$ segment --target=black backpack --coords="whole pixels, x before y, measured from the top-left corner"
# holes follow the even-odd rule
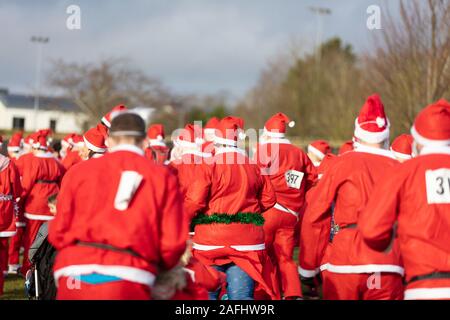
[[[37,250],[32,260],[32,266],[30,270],[30,276],[27,291],[29,299],[36,299],[36,270],[37,272],[37,279],[38,295],[37,299],[42,300],[55,300],[56,296],[56,289],[55,280],[53,274],[53,266],[56,254],[56,250],[48,241],[46,237],[41,245]]]

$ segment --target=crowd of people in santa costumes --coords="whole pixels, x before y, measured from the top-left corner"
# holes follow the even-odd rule
[[[12,135],[7,146],[8,156],[0,156],[0,271],[27,273],[30,268],[29,250],[43,224],[48,223],[48,240],[58,252],[53,270],[57,285],[57,299],[290,299],[317,298],[321,284],[323,299],[450,299],[450,219],[450,104],[442,99],[419,112],[410,134],[403,134],[390,141],[390,123],[380,97],[374,94],[366,100],[355,120],[353,138],[341,145],[336,156],[327,140],[310,141],[305,151],[291,143],[286,135],[295,124],[286,114],[278,113],[268,118],[249,156],[246,151],[244,120],[238,117],[211,118],[204,127],[199,123],[187,124],[172,135],[173,148],[168,147],[163,124],[146,124],[142,118],[124,105],[115,106],[93,127],[82,134],[72,133],[62,138],[60,151],[50,148],[52,130],[39,130],[24,137],[20,131]],[[48,199],[57,197],[56,212],[49,209]],[[293,249],[299,246],[298,264]],[[23,251],[22,267],[19,262],[22,246]],[[0,282],[0,293],[3,287],[3,276]]]

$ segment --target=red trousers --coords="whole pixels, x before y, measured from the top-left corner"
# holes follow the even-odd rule
[[[284,297],[301,297],[302,295],[297,266],[293,259],[293,252],[295,244],[296,244],[295,237],[296,228],[298,223],[297,217],[292,214],[288,213],[272,208],[264,213],[263,215],[265,219],[264,228],[266,249],[270,258],[277,269]]]
[[[123,280],[124,281],[116,281],[103,284],[90,284],[67,277],[61,277],[58,282],[57,295],[56,299],[59,300],[150,300],[151,296],[150,288],[146,285],[136,283]]]
[[[24,250],[23,261],[23,265],[21,269],[21,273],[25,276],[28,270],[29,270],[31,265],[28,256],[30,246],[31,246],[35,239],[41,225],[47,221],[39,220],[28,220],[27,224],[25,228],[23,242]]]
[[[4,294],[3,293],[4,283],[4,276],[3,272],[7,270],[8,258],[8,244],[9,238],[7,237],[0,237],[0,295]]]
[[[341,274],[326,271],[322,272],[323,286],[322,284],[323,298],[326,300],[402,300],[404,289],[402,277],[398,274],[392,273],[358,274]]]
[[[17,231],[15,235],[14,236],[10,238],[9,249],[9,260],[8,264],[11,265],[19,265],[20,263],[19,257],[20,253],[20,249],[23,245],[23,241],[25,229],[25,227],[17,227]]]

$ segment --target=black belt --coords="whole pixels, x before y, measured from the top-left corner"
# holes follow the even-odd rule
[[[144,259],[144,258],[134,251],[130,249],[128,249],[118,248],[108,244],[89,242],[88,242],[79,241],[75,244],[79,246],[84,246],[98,248],[117,252],[124,253],[131,255],[138,258]]]
[[[49,180],[40,179],[36,180],[36,183],[51,184],[57,184],[58,182],[59,181]]]
[[[450,279],[450,272],[433,272],[433,273],[422,275],[416,276],[411,278],[408,282],[409,285],[410,283],[422,280],[433,279]]]

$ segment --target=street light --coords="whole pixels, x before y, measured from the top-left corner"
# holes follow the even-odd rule
[[[37,59],[36,63],[35,86],[34,109],[34,130],[37,130],[37,119],[39,108],[39,101],[40,79],[41,66],[42,54],[42,49],[43,45],[49,42],[49,38],[47,37],[36,36],[32,36],[30,40],[32,42],[37,44]]]
[[[317,17],[317,21],[316,42],[316,58],[319,64],[320,64],[321,56],[321,49],[320,51],[322,32],[322,26],[323,22],[322,20],[323,16],[327,15],[331,15],[332,12],[331,9],[323,7],[312,7],[312,6],[308,9],[318,16]]]

